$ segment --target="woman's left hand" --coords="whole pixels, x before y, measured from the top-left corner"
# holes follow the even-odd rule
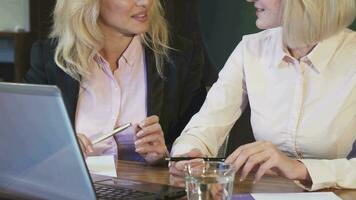
[[[139,153],[148,163],[153,164],[165,157],[169,155],[166,145],[165,146],[164,134],[161,127],[159,123],[159,117],[154,115],[149,117],[148,117],[139,124],[136,127],[135,148],[137,153]]]
[[[252,143],[241,146],[234,151],[226,160],[225,162],[233,165],[236,170],[240,170],[241,175],[240,177],[240,181],[244,180],[252,169],[257,169],[254,182],[256,182],[260,180],[264,174],[275,174],[294,180],[308,181],[310,178],[307,170],[303,163],[299,161],[290,158],[285,155],[274,146],[271,142],[261,141],[256,142]]]

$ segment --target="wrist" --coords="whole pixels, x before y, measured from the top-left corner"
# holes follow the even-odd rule
[[[298,160],[296,160],[297,166],[297,171],[296,169],[297,174],[295,179],[303,182],[307,182],[311,181],[311,178],[307,169],[303,162],[302,162]]]

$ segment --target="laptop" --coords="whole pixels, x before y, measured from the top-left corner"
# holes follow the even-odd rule
[[[15,199],[84,199],[88,200],[101,199],[174,199],[185,195],[185,189],[171,186],[99,176],[94,178],[90,176],[68,116],[59,89],[55,86],[33,85],[28,84],[0,83],[0,198]]]

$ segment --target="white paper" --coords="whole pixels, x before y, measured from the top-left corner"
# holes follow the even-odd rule
[[[115,160],[114,156],[110,155],[108,156],[93,156],[87,157],[86,162],[88,166],[90,173],[101,175],[109,176],[113,177],[117,177],[116,167],[115,164]]]
[[[332,192],[305,192],[301,193],[254,193],[250,195],[256,200],[341,200],[341,198],[340,198]]]

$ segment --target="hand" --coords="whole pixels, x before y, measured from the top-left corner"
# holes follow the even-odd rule
[[[244,180],[252,169],[255,168],[257,169],[254,182],[259,181],[264,174],[275,174],[294,180],[301,180],[303,181],[310,180],[310,178],[306,168],[303,163],[292,159],[288,157],[281,152],[270,142],[259,141],[253,143],[247,144],[239,147],[227,158],[225,162],[233,165],[236,171],[240,170],[241,174],[240,181]]]
[[[185,178],[184,180],[185,172],[185,167],[187,163],[199,161],[201,162],[201,159],[191,159],[193,160],[188,160],[176,162],[170,161],[168,167],[169,165],[170,179],[170,184],[173,185],[180,187],[184,187],[185,185]],[[203,157],[205,156],[200,150],[196,149],[192,149],[192,150],[185,154],[179,155],[175,155],[178,157]]]
[[[93,153],[94,151],[93,145],[92,144],[90,140],[83,134],[78,133],[77,136],[80,147],[85,158],[86,158],[89,153]]]
[[[176,162],[169,162],[169,171],[172,176],[180,177],[184,177],[185,174],[184,169],[186,164],[190,162],[194,162],[197,160],[202,160],[200,159],[195,159],[191,160],[188,160]],[[198,149],[193,149],[187,153],[181,155],[177,155],[175,156],[182,157],[205,157],[205,155]]]
[[[168,152],[167,148],[165,144],[164,135],[162,129],[160,125],[158,116],[150,116],[137,125],[136,126],[135,148],[137,153],[139,153],[148,163],[153,164],[158,161],[167,156]]]

